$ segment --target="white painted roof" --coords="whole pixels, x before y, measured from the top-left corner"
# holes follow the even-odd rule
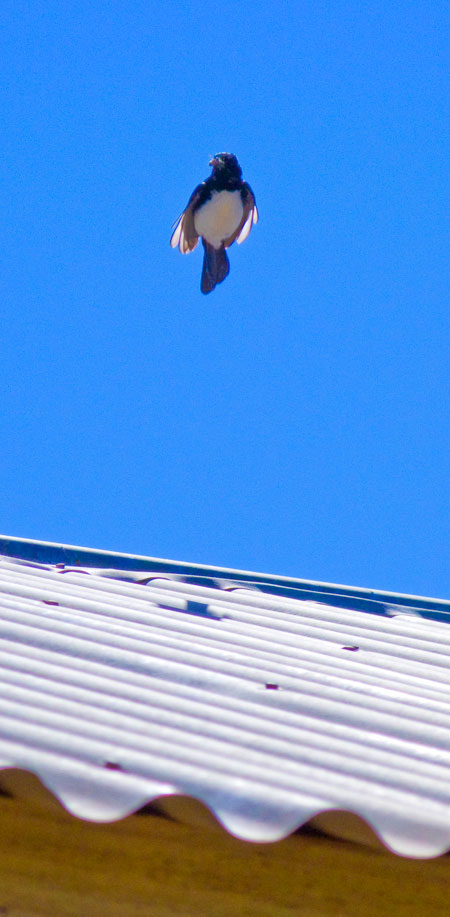
[[[203,801],[230,832],[248,841],[274,841],[287,835],[316,814],[336,809],[355,813],[366,819],[387,845],[402,855],[430,857],[450,849],[450,629],[440,602],[441,621],[422,618],[419,601],[377,605],[373,613],[335,605],[331,592],[327,602],[270,594],[267,582],[256,588],[239,584],[239,572],[227,579],[198,580],[165,571],[159,575],[153,560],[149,572],[35,563],[3,556],[0,560],[0,768],[22,768],[37,775],[74,815],[104,822],[120,818],[161,796],[182,794]],[[427,613],[431,615],[433,600],[422,600]]]

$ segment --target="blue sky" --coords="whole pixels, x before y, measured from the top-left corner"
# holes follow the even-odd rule
[[[1,255],[2,377],[0,531],[4,534],[399,591],[450,597],[449,536],[450,494],[448,219],[449,12],[446,2],[373,2],[187,3],[3,0],[0,42],[0,81],[2,86]],[[261,217],[246,243],[230,250],[231,276],[207,298],[200,293],[201,253],[183,257],[169,248],[170,229],[196,184],[209,174],[208,159],[222,149],[235,152],[255,193]]]

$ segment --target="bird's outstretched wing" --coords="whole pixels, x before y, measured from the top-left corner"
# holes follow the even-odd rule
[[[229,247],[235,240],[239,245],[247,238],[253,225],[258,222],[259,217],[254,195],[249,185],[244,182],[243,187],[245,194],[244,200],[243,215],[238,226],[232,235],[224,241],[224,246]]]
[[[201,183],[193,192],[185,209],[174,225],[174,229],[170,240],[170,244],[172,248],[178,247],[181,253],[185,254],[194,250],[197,245],[199,237],[195,229],[194,220],[194,208],[200,197],[200,194],[204,183]]]

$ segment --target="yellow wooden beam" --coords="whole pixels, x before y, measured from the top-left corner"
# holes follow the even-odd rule
[[[448,857],[427,861],[409,860],[351,843],[300,833],[273,845],[255,845],[236,840],[221,829],[212,830],[207,824],[195,827],[156,816],[132,816],[117,823],[100,825],[75,819],[61,809],[52,810],[26,800],[0,797],[0,913],[13,917],[166,917],[313,917],[373,917],[377,915],[444,917],[448,912],[450,870]]]

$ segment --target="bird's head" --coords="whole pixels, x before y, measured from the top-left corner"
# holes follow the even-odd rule
[[[213,174],[223,174],[227,173],[238,178],[241,178],[242,172],[241,168],[235,155],[230,153],[225,152],[217,154],[210,160],[209,165],[212,166]]]

